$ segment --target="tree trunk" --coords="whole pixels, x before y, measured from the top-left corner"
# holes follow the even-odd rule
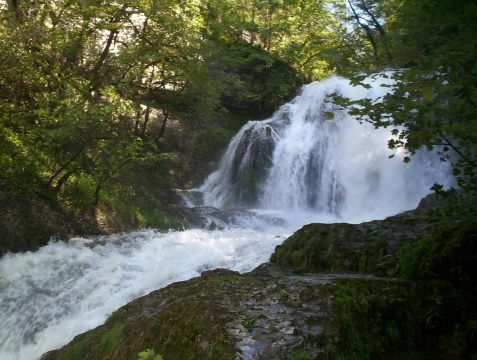
[[[150,107],[148,106],[147,105],[145,114],[144,119],[144,121],[140,137],[143,139],[145,138],[145,135],[148,123],[150,119]]]
[[[77,169],[75,168],[67,172],[59,179],[57,183],[54,187],[53,190],[55,194],[58,194],[60,191],[63,185],[64,185],[71,175],[75,173]]]
[[[159,133],[156,138],[155,140],[157,145],[159,145],[159,141],[162,137],[165,131],[168,119],[168,112],[164,109],[162,109],[163,116],[163,120]]]
[[[348,0],[348,3],[359,26],[365,31],[366,35],[372,46],[374,55],[377,61],[379,59],[377,45],[371,30],[369,26],[361,22],[361,20],[354,7],[352,4],[351,0]]]

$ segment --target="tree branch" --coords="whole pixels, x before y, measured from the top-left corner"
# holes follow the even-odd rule
[[[468,157],[455,145],[448,139],[442,131],[440,131],[439,134],[444,141],[445,145],[447,145],[451,148],[466,162],[470,165],[476,168],[477,168],[477,162],[473,160]]]

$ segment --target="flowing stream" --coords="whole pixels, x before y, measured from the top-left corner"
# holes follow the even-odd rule
[[[174,282],[197,276],[202,271],[221,267],[246,272],[268,260],[275,247],[300,226],[312,222],[357,222],[378,219],[414,208],[435,182],[450,186],[452,181],[448,165],[439,161],[438,155],[422,150],[407,165],[402,162],[402,153],[396,151],[394,159],[387,158],[393,153],[386,147],[391,135],[389,129],[375,129],[369,124],[361,124],[326,100],[326,95],[336,92],[355,99],[367,97],[376,101],[388,91],[391,82],[383,77],[368,79],[371,88],[352,87],[346,79],[333,77],[304,86],[300,95],[289,103],[284,105],[269,119],[262,121],[250,121],[233,138],[216,171],[207,178],[202,186],[184,195],[184,201],[203,221],[203,228],[161,233],[152,229],[101,237],[72,239],[68,242],[53,242],[35,252],[5,255],[0,261],[0,360],[38,360],[44,352],[60,347],[77,335],[103,323],[108,315],[131,300]],[[328,121],[330,112],[335,115]]]

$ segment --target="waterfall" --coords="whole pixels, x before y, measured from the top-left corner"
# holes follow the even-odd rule
[[[232,140],[218,167],[187,200],[193,211],[206,218],[203,228],[163,233],[151,229],[109,236],[73,239],[67,242],[52,242],[35,252],[5,255],[0,261],[0,360],[37,360],[46,351],[63,346],[75,336],[103,323],[109,314],[131,300],[174,282],[199,275],[201,271],[221,267],[245,272],[268,260],[275,247],[300,226],[310,222],[362,221],[380,218],[414,208],[435,181],[449,187],[452,182],[448,165],[440,162],[435,154],[422,149],[408,165],[402,162],[402,153],[396,151],[394,159],[387,158],[393,153],[386,147],[391,134],[389,129],[375,129],[369,124],[361,124],[325,99],[333,92],[355,99],[366,97],[378,101],[389,89],[380,86],[391,83],[383,77],[368,80],[370,88],[351,86],[348,80],[333,76],[327,80],[306,85],[299,96],[283,106],[268,120],[248,122]]]
[[[404,163],[402,150],[392,151],[387,148],[388,141],[392,138],[391,129],[376,129],[369,123],[361,124],[328,100],[328,96],[334,93],[353,99],[367,98],[377,101],[388,92],[392,81],[383,76],[368,80],[369,88],[351,85],[349,80],[335,76],[323,81],[310,84],[303,88],[301,95],[279,109],[271,118],[264,121],[252,121],[245,125],[232,140],[217,170],[209,176],[199,190],[203,192],[205,204],[218,207],[248,207],[289,212],[311,212],[318,214],[335,216],[338,221],[355,222],[381,218],[416,207],[420,199],[429,192],[430,187],[436,182],[449,186],[451,183],[448,164],[441,162],[436,154],[425,149],[419,151],[409,164]]]

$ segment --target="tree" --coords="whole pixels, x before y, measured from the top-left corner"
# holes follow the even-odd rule
[[[477,76],[477,47],[473,39],[477,31],[477,27],[474,19],[477,14],[477,5],[472,1],[462,0],[458,5],[453,1],[443,1],[427,0],[417,2],[411,1],[383,1],[376,3],[394,9],[385,19],[383,27],[391,53],[386,63],[379,68],[390,66],[400,69],[387,74],[395,81],[390,92],[380,101],[372,103],[366,100],[341,102],[362,120],[371,122],[377,127],[394,127],[395,139],[390,140],[389,145],[392,149],[403,147],[412,155],[421,147],[434,148],[440,152],[442,160],[451,162],[460,187],[474,192],[477,188]],[[354,80],[358,85],[365,76],[354,76]]]

